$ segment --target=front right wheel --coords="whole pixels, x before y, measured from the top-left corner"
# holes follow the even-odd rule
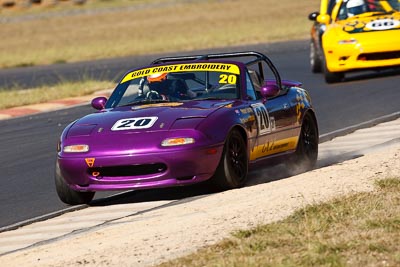
[[[62,176],[59,166],[58,162],[56,163],[55,174],[55,181],[56,191],[61,201],[67,204],[71,205],[88,204],[93,198],[95,194],[95,192],[81,192],[73,190],[67,184]]]

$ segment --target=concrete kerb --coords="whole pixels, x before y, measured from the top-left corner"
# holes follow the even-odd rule
[[[400,112],[396,112],[391,114],[386,115],[361,123],[344,128],[333,131],[319,136],[319,143],[323,143],[331,140],[337,137],[346,135],[354,132],[361,129],[365,128],[369,128],[374,126],[378,124],[394,120],[400,118]]]

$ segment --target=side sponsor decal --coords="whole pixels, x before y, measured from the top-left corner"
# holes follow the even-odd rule
[[[187,64],[180,64],[161,66],[154,67],[143,69],[133,71],[127,74],[126,75],[121,82],[121,83],[146,76],[157,74],[161,74],[167,72],[171,73],[175,72],[194,71],[203,71],[222,72],[234,74],[239,74],[240,72],[238,66],[233,64],[217,63],[189,63]],[[228,75],[220,78],[229,83],[233,83],[233,79],[237,78],[233,76]]]
[[[297,102],[296,107],[295,107],[297,119],[297,123],[300,124],[302,113],[303,112],[305,107],[305,103],[307,102],[307,98],[304,91],[302,90],[297,90],[296,98]]]
[[[269,114],[264,104],[260,103],[255,103],[257,104],[252,104],[251,106],[253,110],[257,120],[258,134],[260,135],[264,135],[270,133],[272,129],[271,128],[271,123],[270,119]]]
[[[255,147],[251,152],[250,156],[250,160],[254,160],[258,158],[271,155],[277,153],[295,149],[297,145],[298,139],[297,137],[290,137],[292,138],[288,138],[280,140],[276,140],[270,141],[264,144],[261,144]]]
[[[144,129],[152,127],[156,121],[157,121],[158,117],[140,117],[136,118],[128,118],[119,120],[115,123],[111,129],[113,131],[125,130]]]

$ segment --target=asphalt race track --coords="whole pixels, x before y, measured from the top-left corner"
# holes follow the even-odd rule
[[[33,218],[62,210],[68,206],[59,201],[54,188],[53,176],[57,141],[62,130],[69,122],[94,110],[87,105],[58,111],[0,121],[0,142],[1,146],[0,161],[1,188],[0,199],[0,228]],[[331,85],[326,84],[321,74],[311,74],[308,61],[308,42],[301,41],[271,45],[264,44],[255,46],[218,49],[209,52],[220,52],[254,50],[267,54],[278,68],[283,79],[299,80],[310,91],[317,114],[321,135],[400,111],[399,110],[400,88],[400,69],[377,72],[351,73],[345,82]],[[162,55],[154,55],[130,58],[106,60],[53,66],[0,70],[0,87],[11,84],[20,84],[21,88],[46,83],[52,83],[62,80],[74,80],[91,77],[96,78],[118,80],[121,75],[130,68],[148,63]],[[179,199],[189,196],[205,194],[206,190],[199,188],[188,188],[188,190],[180,190],[170,189],[135,192],[135,202],[154,199]],[[115,192],[96,194],[100,199]],[[113,201],[123,201],[123,198],[113,198]],[[199,54],[205,51],[198,51],[187,54]]]

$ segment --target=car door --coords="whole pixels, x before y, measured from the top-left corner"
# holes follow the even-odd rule
[[[269,99],[264,103],[260,97],[257,96],[252,82],[248,74],[246,83],[247,89],[247,96],[250,100],[250,106],[252,109],[256,118],[257,128],[257,136],[250,152],[250,160],[254,160],[290,150],[295,148],[298,139],[294,140],[295,134],[293,127],[294,118],[293,109],[288,100],[286,93],[283,91],[277,96]]]

